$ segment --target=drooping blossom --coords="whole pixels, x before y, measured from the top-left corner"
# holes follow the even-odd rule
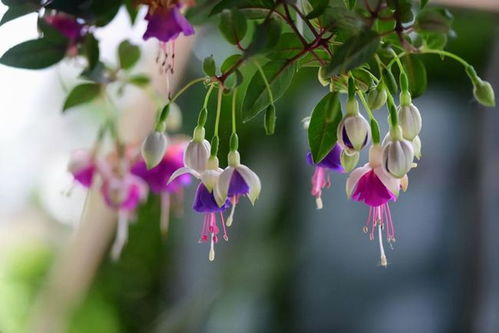
[[[142,38],[146,40],[153,37],[164,43],[175,40],[181,33],[187,36],[194,34],[194,28],[182,14],[180,11],[181,7],[181,3],[178,1],[144,0],[140,2],[149,5],[149,9],[145,19],[148,23],[147,28]]]
[[[69,163],[68,167],[68,171],[73,175],[74,180],[83,186],[87,188],[91,187],[95,173],[97,168],[96,164],[95,155],[93,152],[84,149],[80,149],[72,152]]]
[[[169,214],[171,203],[171,198],[174,194],[177,198],[182,196],[183,188],[192,182],[188,174],[183,174],[168,184],[168,181],[174,172],[183,166],[183,156],[186,145],[185,140],[177,140],[173,139],[171,144],[167,146],[166,151],[158,165],[151,169],[148,169],[145,161],[141,159],[135,163],[130,171],[144,180],[147,184],[152,192],[161,196],[161,219],[160,224],[163,234],[166,234],[169,224]]]
[[[128,236],[128,224],[139,204],[146,199],[148,191],[147,184],[139,177],[131,173],[124,161],[119,161],[116,164],[107,160],[99,162],[99,169],[102,179],[101,192],[105,202],[108,206],[118,212],[118,217],[116,237],[111,250],[111,257],[114,261],[118,259],[127,240]]]
[[[321,198],[322,190],[331,186],[331,182],[329,172],[331,170],[339,173],[343,173],[344,169],[341,163],[341,155],[342,151],[341,147],[337,144],[335,144],[327,155],[318,163],[314,163],[311,152],[307,153],[307,162],[311,165],[315,166],[315,170],[311,180],[312,184],[311,195],[316,198],[316,203],[317,209],[323,209],[323,203]]]
[[[249,168],[247,166],[240,163],[240,155],[238,151],[230,151],[228,157],[228,166],[220,175],[217,183],[214,189],[215,198],[219,206],[224,207],[228,198],[232,206],[230,214],[227,220],[227,227],[232,225],[235,208],[238,203],[241,196],[247,196],[250,201],[253,205],[259,196],[261,189],[261,183],[259,177]]]
[[[398,107],[398,115],[403,137],[411,142],[420,132],[422,127],[422,118],[420,112],[416,106],[412,103],[408,105],[402,105]]]
[[[359,151],[367,145],[370,139],[370,128],[369,124],[365,118],[359,113],[355,114],[356,115],[347,114],[338,125],[337,134],[338,144],[345,150],[351,154],[355,152]]]
[[[402,179],[397,179],[389,175],[384,169],[382,165],[382,147],[379,145],[374,145],[370,148],[369,157],[369,162],[362,167],[355,169],[350,175],[347,180],[346,187],[347,196],[356,201],[363,202],[370,207],[368,219],[363,231],[370,233],[370,240],[374,239],[374,231],[378,226],[380,250],[381,265],[386,267],[387,261],[384,250],[381,235],[383,229],[386,234],[387,241],[391,242],[395,241],[395,232],[388,203],[390,201],[395,201],[399,193],[400,188],[406,189],[407,183],[407,175]]]
[[[45,16],[44,20],[69,40],[68,51],[69,56],[76,56],[78,52],[77,48],[77,44],[82,38],[84,34],[85,30],[85,25],[78,22],[76,18],[63,13],[59,13],[54,15]]]

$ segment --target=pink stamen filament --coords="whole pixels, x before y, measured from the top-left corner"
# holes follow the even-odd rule
[[[382,236],[382,231],[385,230],[387,240],[391,247],[391,243],[395,241],[395,231],[389,207],[387,203],[384,204],[379,206],[374,207],[370,207],[369,214],[367,221],[363,229],[365,233],[369,232],[369,236],[370,240],[374,239],[375,235],[374,235],[376,227],[378,227],[379,242],[380,252],[380,257],[381,265],[387,267],[387,260],[384,249],[383,245]]]

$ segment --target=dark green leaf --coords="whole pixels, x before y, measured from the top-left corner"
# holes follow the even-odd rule
[[[297,55],[298,53],[302,51],[304,47],[302,43],[297,36],[293,33],[283,33],[280,38],[277,44],[267,56],[268,58],[273,59],[281,59],[290,58]]]
[[[267,52],[277,45],[277,43],[281,35],[281,23],[274,19],[270,19],[265,22],[257,26],[254,33],[253,39],[251,43],[245,53],[248,57],[259,53],[263,53]]]
[[[253,118],[266,108],[271,103],[265,83],[259,71],[257,71],[252,78],[249,84],[243,101],[242,110],[244,121],[247,121]],[[270,85],[273,93],[274,102],[282,96],[289,87],[291,83],[296,70],[295,64],[290,65],[285,61],[279,61],[272,61],[263,66],[263,70]]]
[[[447,43],[447,34],[440,33],[426,32],[420,34],[424,44],[424,47],[431,49],[443,50],[445,47]]]
[[[134,2],[133,0],[124,0],[125,7],[129,16],[131,24],[133,25],[135,22],[138,12],[137,7]]]
[[[423,8],[428,4],[429,0],[421,0],[420,3],[420,8]]]
[[[398,93],[398,87],[397,82],[392,72],[388,69],[384,69],[382,72],[382,81],[385,85],[390,93],[394,95]]]
[[[314,163],[319,163],[330,151],[336,142],[337,140],[337,127],[342,118],[341,106],[338,93],[328,93],[318,104],[314,109],[312,113],[308,130],[308,138],[310,149]]]
[[[119,60],[121,68],[126,69],[130,69],[136,64],[140,57],[140,48],[126,40],[121,42],[118,48],[118,52]]]
[[[85,37],[85,39],[83,45],[84,49],[84,53],[86,57],[88,62],[87,69],[90,71],[95,68],[99,61],[100,52],[98,42],[94,35],[90,33],[88,33]]]
[[[225,9],[238,8],[255,8],[270,9],[276,6],[272,0],[221,0],[212,10],[209,16],[217,14],[221,12]]]
[[[370,59],[377,50],[380,40],[378,34],[373,31],[368,30],[359,35],[351,38],[338,48],[333,59],[327,68],[327,75],[331,75],[343,73],[349,70],[359,66],[370,60]]]
[[[39,7],[34,4],[30,3],[23,3],[21,4],[9,7],[3,16],[0,22],[0,26],[10,21],[25,15],[33,12],[37,10]]]
[[[99,94],[101,89],[101,85],[94,83],[85,83],[74,87],[67,97],[64,104],[63,109],[63,113],[68,109],[82,104],[87,103],[95,99]]]
[[[356,4],[356,0],[344,0],[345,4],[345,5],[349,10],[353,10],[355,8]]]
[[[424,31],[442,33],[446,34],[450,31],[451,25],[453,18],[449,11],[445,9],[437,8],[425,8],[418,13],[414,26],[417,31]]]
[[[424,64],[417,56],[413,55],[408,55],[402,58],[402,62],[409,80],[409,90],[413,98],[419,97],[424,93],[427,87],[427,76],[426,69]]]
[[[336,34],[335,41],[345,41],[350,37],[358,35],[365,27],[363,20],[356,12],[346,9],[342,2],[340,2],[329,6],[325,11],[318,19],[320,26],[327,30]]]
[[[241,59],[242,55],[238,54],[236,54],[229,56],[222,64],[221,68],[221,72],[224,73],[228,70]]]
[[[108,82],[111,80],[105,76],[106,72],[106,68],[104,64],[100,61],[98,61],[96,65],[92,68],[86,68],[80,75],[82,78],[93,81],[99,83],[103,83]]]
[[[216,74],[216,65],[213,56],[208,56],[210,57],[206,57],[203,62],[203,70],[206,75],[211,76],[215,76]]]
[[[137,74],[139,75],[135,75],[128,78],[128,82],[139,87],[143,87],[149,84],[150,80],[148,76],[143,74]]]
[[[228,10],[227,9],[222,12],[220,19],[219,28],[222,33],[229,43],[234,44],[238,44],[244,37],[246,33],[247,29],[247,25],[246,18],[239,10],[235,9]]]
[[[241,72],[242,71],[236,70],[228,76],[224,83],[224,86],[229,89],[231,89],[235,88],[240,85],[243,81],[243,76]]]
[[[4,53],[0,59],[1,64],[14,67],[30,69],[40,69],[48,67],[55,64],[64,58],[65,54],[66,54],[67,44],[54,43],[45,39],[38,39],[24,42],[11,48]]]
[[[306,15],[306,18],[310,20],[311,19],[313,19],[323,14],[329,4],[329,1],[327,0],[318,0],[313,9],[313,10]]]

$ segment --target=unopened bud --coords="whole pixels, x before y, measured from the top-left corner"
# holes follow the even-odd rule
[[[359,154],[358,152],[354,152],[351,154],[349,153],[345,150],[343,150],[341,154],[340,161],[341,159],[341,164],[346,172],[350,172],[352,170],[357,166],[359,159]]]
[[[409,105],[402,105],[398,108],[398,112],[399,124],[402,130],[402,134],[405,139],[411,141],[418,135],[421,130],[422,126],[422,120],[421,115],[418,109],[413,103]]]
[[[372,111],[380,109],[386,102],[387,100],[387,93],[385,89],[380,85],[375,89],[371,90],[368,95],[368,104],[370,108]]]
[[[383,148],[383,155],[382,159],[385,170],[395,178],[403,178],[412,167],[414,156],[414,152],[412,144],[408,141],[404,139],[400,140],[388,140],[385,144]]]
[[[141,148],[142,156],[148,169],[152,169],[160,163],[164,156],[166,150],[167,144],[167,139],[165,134],[161,132],[154,131],[149,134],[144,140],[142,144],[142,150]]]
[[[326,71],[325,67],[319,67],[318,74],[318,80],[323,87],[324,85],[324,87],[330,84],[331,82],[331,78],[326,75]]]
[[[355,151],[359,151],[366,146],[369,141],[370,135],[370,128],[369,124],[365,118],[360,114],[350,115],[345,116],[338,126],[337,131],[337,137],[338,143],[343,149],[348,151],[351,155]]]
[[[476,100],[481,104],[488,107],[494,107],[495,105],[495,94],[493,89],[490,83],[486,81],[484,81],[480,79],[475,85],[474,83],[473,93]]]

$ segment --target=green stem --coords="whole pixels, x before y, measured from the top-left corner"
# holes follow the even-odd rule
[[[217,106],[215,124],[214,133],[214,137],[218,137],[218,131],[219,127],[220,115],[222,106],[223,88],[224,90],[223,85],[220,84],[218,89],[217,102]]]
[[[203,107],[205,109],[207,109],[207,107],[209,100],[210,97],[213,89],[214,87],[214,85],[210,85],[210,86],[208,90],[204,100]]]
[[[450,52],[442,50],[436,50],[424,49],[425,48],[421,49],[421,53],[430,54],[436,54],[452,58],[453,59],[460,63],[464,66],[466,67],[469,66],[469,63],[462,58]]]
[[[385,89],[387,93],[387,103],[389,114],[389,122],[390,128],[394,128],[398,126],[398,115],[393,97],[388,89]]]
[[[274,104],[274,100],[272,91],[270,85],[262,68],[258,62],[254,62],[259,71],[266,86],[268,93],[270,101],[271,106],[272,105]]]
[[[371,124],[371,134],[373,141],[374,144],[379,144],[380,142],[380,135],[379,124],[375,117],[374,117],[372,112],[366,100],[364,93],[360,90],[358,90],[357,93],[359,98],[365,109],[368,114]]]
[[[235,134],[236,134],[236,103],[237,89],[234,89],[233,95],[232,98],[232,133]]]
[[[173,103],[177,98],[189,88],[195,84],[206,80],[206,77],[201,77],[203,78],[198,78],[193,80],[189,82],[175,94],[169,102],[169,103]]]

